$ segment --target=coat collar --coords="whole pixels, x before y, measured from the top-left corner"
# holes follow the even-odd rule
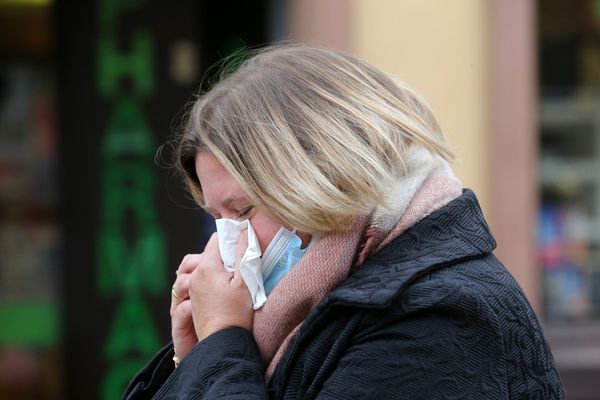
[[[339,287],[329,294],[329,300],[335,303],[369,307],[387,307],[394,299],[410,282],[426,273],[461,260],[478,257],[492,252],[496,244],[483,217],[479,204],[473,192],[466,188],[461,196],[441,208],[419,222],[371,257]]]

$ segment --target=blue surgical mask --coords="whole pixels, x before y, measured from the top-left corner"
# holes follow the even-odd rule
[[[266,249],[262,257],[262,269],[265,293],[268,295],[279,282],[304,255],[305,250],[301,249],[302,242],[301,238],[292,231],[282,227],[277,233]]]

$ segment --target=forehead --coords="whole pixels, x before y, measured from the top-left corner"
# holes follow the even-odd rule
[[[247,194],[234,178],[211,153],[201,152],[196,155],[195,164],[196,173],[201,185],[204,198],[205,206],[207,208],[215,209],[220,207],[227,206],[239,201],[247,201]]]

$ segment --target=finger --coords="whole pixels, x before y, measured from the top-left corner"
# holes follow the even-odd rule
[[[171,333],[173,341],[174,352],[178,356],[180,360],[184,358],[194,346],[199,342],[196,334],[194,325],[191,301],[187,300],[178,306],[172,316],[171,323]]]
[[[178,306],[183,302],[189,299],[189,297],[185,298],[182,296],[177,295],[174,288],[172,288],[171,293],[171,301],[170,312],[172,316],[174,312],[177,306]]]
[[[219,249],[219,243],[217,234],[216,232],[211,235],[211,236],[207,244],[203,253],[203,255],[211,259],[216,259],[221,260],[221,257]]]
[[[172,286],[174,290],[174,294],[176,294],[175,298],[180,297],[186,298],[188,295],[190,284],[190,280],[191,274],[180,274]]]
[[[202,255],[200,254],[187,254],[182,260],[177,270],[177,275],[179,275],[192,272],[201,261]]]
[[[184,301],[189,298],[190,282],[190,274],[183,274],[179,275],[172,287],[171,296],[171,312],[173,312],[175,307],[176,307]]]
[[[209,287],[221,279],[223,274],[227,274],[226,270],[223,266],[223,264],[218,247],[218,238],[216,233],[214,233],[209,240],[203,253],[200,262],[191,274],[190,285],[190,293],[191,297],[195,291],[200,290],[204,287],[208,286]]]
[[[192,318],[192,309],[191,302],[189,299],[182,302],[175,308],[172,314],[172,327],[173,331],[180,329],[189,323],[189,319]]]

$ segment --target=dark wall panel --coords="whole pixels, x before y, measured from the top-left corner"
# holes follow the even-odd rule
[[[194,206],[173,176],[173,171],[157,166],[154,158],[157,147],[171,139],[181,121],[184,105],[191,99],[208,67],[220,58],[241,47],[265,43],[265,2],[240,2],[235,5],[212,1],[106,0],[84,1],[62,0],[57,5],[60,138],[62,179],[62,217],[64,222],[65,246],[63,343],[66,363],[66,399],[94,398],[117,399],[128,380],[170,336],[169,317],[170,290],[179,261],[186,253],[201,252],[209,234],[214,230],[214,223]],[[170,153],[167,145],[161,163],[168,163]]]

